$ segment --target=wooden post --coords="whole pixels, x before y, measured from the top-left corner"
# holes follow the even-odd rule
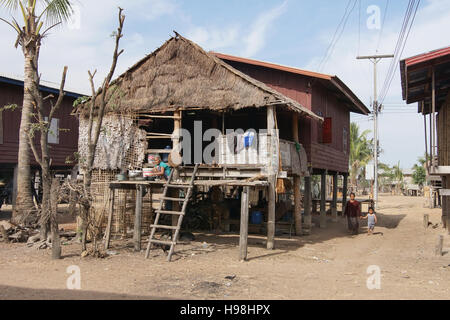
[[[348,173],[344,173],[343,176],[343,190],[342,207],[342,214],[344,214],[345,208],[347,203],[348,189]]]
[[[333,174],[333,196],[331,209],[332,213],[333,222],[337,222],[338,221],[337,210],[337,202],[338,184],[338,174],[337,172]]]
[[[267,233],[268,231],[267,240],[267,249],[272,250],[275,248],[274,242],[275,236],[275,221],[276,217],[275,213],[276,203],[276,171],[274,165],[274,159],[273,155],[278,155],[279,151],[275,149],[273,142],[273,138],[276,134],[275,115],[275,106],[267,106],[267,122],[268,142],[269,144],[268,149],[270,157],[269,156],[268,170],[268,180],[269,184],[268,191],[268,212]]]
[[[303,233],[305,234],[309,234],[312,226],[312,218],[311,214],[312,208],[312,204],[311,183],[311,177],[305,177],[305,187],[304,208],[304,218]]]
[[[424,214],[423,219],[423,225],[425,229],[427,229],[429,225],[429,214]]]
[[[302,198],[300,186],[301,182],[301,178],[299,174],[294,172],[294,206],[295,228],[295,232],[297,236],[302,236],[302,213],[301,215],[302,207],[301,198]],[[298,113],[294,113],[292,120],[292,133],[294,142],[299,143],[299,122]]]
[[[142,216],[143,195],[143,191],[144,187],[141,185],[137,185],[136,198],[135,218],[134,225],[134,234],[133,238],[134,244],[134,248],[136,252],[141,252],[141,248]]]
[[[108,250],[110,245],[111,231],[112,227],[112,223],[114,207],[115,194],[115,190],[114,188],[110,188],[110,197],[108,217],[108,221],[106,230],[105,239],[105,250]]]
[[[180,143],[180,138],[179,134],[182,127],[182,111],[175,111],[174,114],[175,119],[174,122],[174,132],[176,132],[172,140],[173,142],[173,150],[178,150]],[[181,211],[181,204],[176,201],[172,201],[172,211]],[[170,196],[174,198],[179,198],[179,190],[174,189],[170,192]],[[172,226],[177,226],[178,224],[179,216],[175,215],[172,215]],[[173,180],[177,180],[179,177],[179,170],[176,168],[174,168]],[[172,235],[175,235],[175,229],[172,233]]]
[[[249,210],[249,187],[244,187],[241,196],[241,210],[240,233],[240,240],[239,244],[240,252],[240,261],[244,261],[247,259],[248,249],[248,232]]]
[[[17,183],[18,169],[18,165],[15,165],[14,168],[13,178],[12,201],[13,211],[15,211],[16,204],[17,192]]]
[[[326,228],[326,181],[327,173],[328,172],[324,171],[321,174],[321,192],[320,211],[320,228],[322,229]]]
[[[438,243],[436,247],[436,252],[435,250],[436,255],[441,256],[443,255],[443,249],[444,237],[443,235],[439,235],[438,239]]]

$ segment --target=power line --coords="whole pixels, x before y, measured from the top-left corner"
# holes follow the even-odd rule
[[[413,25],[420,4],[420,0],[409,0],[408,6],[403,24],[399,36],[396,47],[395,53],[395,57],[392,62],[389,69],[383,88],[380,94],[381,99],[379,100],[383,103],[390,89],[393,80],[395,75],[396,68],[403,53]]]
[[[354,0],[353,5],[349,11],[349,9],[352,2],[352,0],[349,0],[344,14],[341,20],[336,29],[331,42],[327,50],[325,55],[322,60],[319,66],[319,72],[323,72],[322,71],[326,65],[327,62],[333,53],[336,45],[339,41],[344,31],[349,17],[353,11],[355,7],[358,0]]]
[[[381,28],[379,35],[376,51],[377,52],[378,52],[381,40],[382,35],[384,30],[385,24],[387,13],[389,6],[390,0],[386,0],[386,4],[384,12],[383,20]]]

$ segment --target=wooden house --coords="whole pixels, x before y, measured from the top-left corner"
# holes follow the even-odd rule
[[[301,104],[316,114],[324,118],[324,122],[320,123],[306,118],[299,119],[299,141],[305,147],[308,158],[308,164],[312,174],[321,175],[321,182],[322,194],[327,193],[326,176],[331,174],[333,183],[337,185],[338,176],[342,176],[346,186],[349,170],[350,130],[350,113],[368,115],[370,112],[360,100],[338,77],[265,62],[242,58],[218,53],[213,53],[218,57],[235,68]],[[280,137],[283,138],[290,135],[290,126],[283,126],[280,131]],[[281,123],[290,123],[289,115],[280,115],[278,118]],[[331,210],[336,211],[336,195],[331,201]],[[321,203],[322,218],[325,207],[322,196]],[[310,179],[306,177],[306,185],[310,183]],[[344,204],[347,195],[344,195],[342,203]],[[325,225],[326,221],[322,220],[321,225]],[[310,190],[309,185],[305,188]]]
[[[422,114],[424,119],[425,146],[427,157],[427,169],[430,180],[435,180],[440,177],[441,183],[437,189],[442,199],[442,221],[444,226],[450,231],[450,203],[449,199],[450,193],[450,47],[448,47],[405,59],[400,62],[400,66],[403,98],[408,104],[414,103],[418,103],[418,112]]]
[[[321,128],[327,114],[325,109],[321,117],[315,110],[235,68],[212,53],[206,52],[196,44],[177,34],[157,50],[140,61],[115,80],[107,93],[108,103],[102,132],[96,152],[94,183],[101,207],[108,204],[104,199],[109,199],[109,212],[107,233],[108,245],[112,224],[130,208],[129,221],[133,220],[136,250],[140,250],[141,233],[150,229],[141,222],[153,221],[152,214],[154,210],[157,214],[156,220],[151,227],[151,240],[155,233],[155,227],[176,230],[175,243],[181,223],[175,219],[172,227],[158,225],[160,213],[177,214],[177,211],[165,211],[161,207],[166,199],[176,200],[178,194],[167,199],[166,191],[175,184],[155,181],[115,181],[115,174],[125,170],[139,170],[146,167],[146,154],[169,153],[172,159],[183,160],[173,165],[178,181],[191,181],[191,185],[208,193],[213,187],[220,187],[224,194],[231,188],[231,194],[241,193],[241,260],[246,258],[246,237],[248,230],[249,199],[251,193],[260,190],[259,197],[266,201],[265,218],[267,225],[267,247],[273,250],[276,219],[276,207],[279,194],[283,192],[282,181],[291,181],[294,201],[295,230],[298,235],[311,227],[310,210],[305,210],[303,218],[300,186],[302,177],[309,176],[307,152],[307,137],[314,134],[311,127]],[[87,114],[85,109],[79,108],[80,126],[79,150],[81,157],[86,152]],[[347,173],[345,157],[336,167],[327,166],[323,168]],[[215,145],[211,161],[205,161],[205,153],[214,140]],[[342,137],[341,141],[330,141],[343,150],[347,148]],[[142,188],[150,190],[142,200]],[[213,140],[211,129],[218,133]],[[249,135],[254,139],[247,145]],[[305,132],[305,122],[309,127]]]
[[[24,88],[24,84],[23,80],[17,77],[0,76],[0,108],[10,105],[16,105],[18,108],[6,109],[0,112],[0,177],[6,183],[12,180],[17,170],[18,153],[19,143],[19,133],[21,114],[20,107],[23,101]],[[56,111],[51,127],[51,133],[49,133],[50,154],[52,161],[52,170],[65,171],[70,171],[74,164],[67,163],[68,158],[74,160],[74,155],[77,151],[78,139],[78,121],[77,117],[72,115],[73,107],[73,102],[82,95],[74,92],[66,91],[63,103],[60,109]],[[56,100],[60,88],[52,84],[43,82],[40,89],[46,96],[51,94],[55,95]],[[39,170],[38,164],[34,160],[30,150],[30,159],[33,171]],[[39,144],[39,139],[36,137],[35,143]],[[50,101],[46,102],[50,108]]]

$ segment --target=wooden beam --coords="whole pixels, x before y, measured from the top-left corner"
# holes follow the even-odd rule
[[[240,253],[239,258],[241,262],[247,260],[248,250],[248,234],[249,212],[249,187],[244,187],[241,196],[241,211],[240,232],[239,251]]]
[[[342,207],[343,213],[344,213],[347,202],[348,192],[348,175],[349,174],[345,173],[343,175],[343,192],[342,203]]]
[[[142,224],[142,215],[143,195],[143,191],[144,187],[142,185],[138,185],[137,187],[136,194],[136,206],[135,211],[134,232],[133,240],[134,242],[134,248],[136,252],[140,252],[141,250],[141,246]]]
[[[178,120],[182,118],[178,116],[169,116],[157,115],[141,114],[140,113],[139,117],[151,118],[160,119],[174,119]]]
[[[326,218],[327,220],[326,213],[326,181],[327,173],[328,172],[324,171],[321,174],[321,192],[320,211],[320,228],[322,229],[326,228]]]
[[[305,177],[305,186],[304,207],[304,218],[303,233],[306,234],[310,232],[312,224],[311,218],[312,218],[311,214],[312,208],[312,204],[311,183],[311,177]]]
[[[275,211],[276,205],[276,175],[277,173],[273,161],[273,157],[268,157],[268,180],[269,184],[268,191],[268,204],[267,241],[267,249],[272,251],[275,247],[275,223],[276,215]],[[276,127],[275,120],[275,106],[267,106],[267,126],[269,146],[268,145],[269,155],[279,154],[279,150],[275,150],[275,147],[272,142],[273,137],[276,133],[275,131]]]
[[[301,236],[302,234],[302,203],[301,204],[302,196],[300,186],[301,182],[301,178],[299,174],[294,172],[294,210],[295,228],[295,232],[297,236]],[[292,115],[292,134],[294,142],[299,143],[299,116],[297,112]]]
[[[174,132],[172,140],[173,146],[172,150],[180,150],[180,131],[182,127],[182,111],[175,111],[174,114],[175,117],[174,122]],[[172,202],[172,211],[181,211],[181,204],[178,202]],[[179,198],[179,190],[172,189],[169,194],[172,198]],[[178,168],[174,168],[173,178],[171,179],[176,180],[180,178],[180,172]],[[178,224],[179,216],[172,215],[172,226],[177,226]],[[175,229],[172,234],[174,237],[175,233]]]
[[[337,210],[337,202],[338,184],[338,174],[337,172],[333,174],[333,197],[331,209],[332,211],[332,217],[334,222],[336,222],[338,221]]]

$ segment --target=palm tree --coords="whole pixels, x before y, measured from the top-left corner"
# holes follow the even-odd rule
[[[359,126],[355,123],[351,123],[350,130],[350,154],[349,158],[350,172],[350,178],[352,183],[356,188],[359,174],[361,173],[363,168],[373,159],[373,146],[372,140],[368,140],[367,135],[372,131],[366,130],[360,134],[359,130]]]
[[[17,12],[19,8],[23,23],[22,27],[14,17],[10,21],[0,18],[4,22],[11,26],[17,34],[17,39],[15,45],[16,49],[20,44],[24,57],[24,94],[19,135],[17,190],[16,207],[13,214],[12,221],[20,224],[24,215],[34,208],[30,186],[30,148],[28,140],[28,133],[30,126],[33,109],[33,100],[32,93],[37,89],[38,77],[38,68],[39,56],[42,40],[52,28],[68,20],[73,13],[72,2],[68,0],[0,0],[0,6],[9,9],[11,13]]]
[[[396,186],[396,193],[399,194],[401,190],[404,186],[404,180],[403,182],[404,175],[402,170],[400,166],[400,162],[399,160],[398,164],[393,166],[392,168],[393,176]]]

